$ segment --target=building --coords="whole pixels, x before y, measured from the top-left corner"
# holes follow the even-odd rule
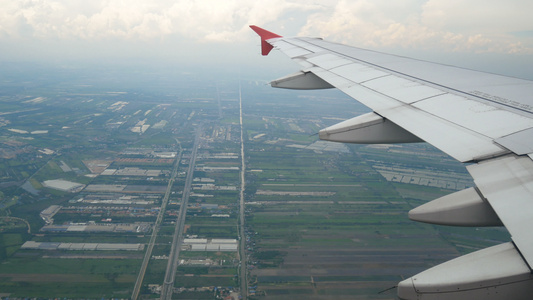
[[[55,179],[57,180],[47,180],[42,183],[44,187],[58,190],[66,192],[75,193],[81,191],[85,186],[85,185],[78,183],[60,179]]]

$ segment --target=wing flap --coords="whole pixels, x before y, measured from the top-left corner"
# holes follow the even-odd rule
[[[433,97],[444,94],[446,92],[426,86],[414,81],[409,80],[396,76],[388,75],[362,83],[362,85],[404,103],[410,104],[424,99]]]
[[[345,65],[347,65],[353,63],[353,61],[344,58],[340,56],[329,53],[324,53],[326,54],[317,55],[307,59],[307,61],[323,69],[328,70]]]
[[[291,44],[292,45],[303,48],[304,49],[313,53],[318,53],[324,51],[324,48],[319,46],[314,43],[311,42],[316,41],[320,41],[320,39],[304,38],[306,39],[297,38],[294,38],[290,39],[286,39],[286,42]],[[278,45],[274,43],[274,46],[278,47]],[[283,51],[283,47],[279,47],[281,48],[279,49]]]
[[[403,105],[395,108],[382,111],[376,111],[381,115],[427,142],[442,150],[459,161],[464,162],[477,161],[501,155],[509,152],[493,143],[491,139],[450,122],[444,119],[438,118],[426,112],[410,106]]]
[[[389,74],[380,70],[363,65],[361,64],[354,63],[342,66],[331,70],[331,72],[344,78],[350,78],[351,82],[360,83],[370,80],[386,76],[390,75]]]
[[[492,140],[504,136],[533,127],[533,119],[527,118],[508,111],[460,96],[452,94],[444,94],[412,104],[412,105],[435,116],[449,121],[453,123],[488,137]]]
[[[292,47],[294,48],[288,49],[285,52],[288,56],[292,58],[295,57],[307,55],[311,53],[311,52],[301,48],[296,47]]]
[[[501,138],[495,140],[495,142],[512,151],[518,155],[522,155],[529,154],[533,153],[533,128],[525,130],[505,136]]]
[[[533,228],[533,219],[531,215],[533,211],[533,161],[527,156],[518,157],[520,156],[511,155],[468,166],[467,168],[480,191],[490,204],[498,215],[502,222],[511,234],[514,242],[517,246],[520,252],[531,268],[533,265],[533,236],[530,229]]]
[[[284,40],[275,40],[277,41],[271,43],[278,49],[291,58],[293,58],[312,54],[315,53],[303,47],[301,47],[288,42]]]

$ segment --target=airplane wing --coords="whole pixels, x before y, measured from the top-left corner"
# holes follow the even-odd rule
[[[313,38],[299,37],[283,37],[256,26],[249,26],[261,37],[262,54],[266,55],[274,48],[279,50],[301,65],[301,71],[270,82],[273,87],[293,89],[310,89],[337,88],[374,111],[320,130],[319,137],[324,140],[352,143],[381,143],[428,142],[459,161],[470,164],[466,167],[474,180],[476,187],[460,191],[432,201],[409,212],[409,216],[412,220],[436,224],[462,226],[505,226],[512,236],[512,241],[475,252],[436,266],[399,283],[398,296],[402,299],[529,299],[533,292],[533,212],[533,82],[366,50]]]

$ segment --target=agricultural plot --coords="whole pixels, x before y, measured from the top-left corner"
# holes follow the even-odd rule
[[[98,297],[126,297],[133,283],[140,264],[140,260],[131,260],[127,259],[117,260],[77,259],[75,265],[71,259],[51,258],[40,258],[30,255],[26,257],[17,257],[11,258],[4,262],[0,271],[0,290],[9,291],[13,296],[20,295],[26,295],[30,297],[54,297],[60,293],[64,297],[78,297],[82,292],[89,296]]]
[[[247,252],[249,256],[250,294],[262,299],[395,299],[395,291],[379,293],[395,285],[404,278],[465,253],[508,240],[507,232],[496,229],[459,229],[434,226],[413,222],[407,218],[407,212],[414,207],[471,184],[471,180],[462,166],[427,145],[397,145],[393,147],[375,147],[350,145],[347,152],[342,148],[308,147],[313,144],[293,134],[290,141],[250,138],[249,143],[247,202]],[[250,126],[256,128],[286,125],[291,130],[306,127],[293,120],[273,119],[265,117],[262,122],[255,120]],[[423,176],[447,180],[448,184],[431,185],[409,180],[390,180],[395,176]],[[253,134],[259,134],[262,130],[256,129]]]
[[[0,108],[7,113],[0,118],[0,178],[0,214],[14,216],[20,219],[0,219],[0,291],[10,297],[130,298],[147,250],[152,245],[140,291],[142,297],[158,298],[164,281],[180,209],[186,209],[182,239],[207,240],[201,245],[181,243],[173,285],[175,298],[208,299],[222,290],[235,295],[243,280],[247,280],[248,290],[239,292],[244,296],[269,299],[391,299],[395,292],[378,294],[405,277],[459,255],[509,239],[504,229],[446,228],[411,222],[406,215],[411,208],[471,184],[463,166],[427,145],[362,146],[337,144],[318,141],[315,135],[320,129],[365,112],[365,108],[337,92],[295,92],[275,91],[255,82],[242,82],[242,99],[245,176],[245,233],[240,235],[239,202],[241,183],[241,163],[238,81],[213,81],[173,73],[173,77],[122,82],[116,72],[97,72],[101,79],[69,79],[74,75],[65,69],[61,82],[50,87],[40,84],[0,99]],[[103,243],[144,244],[144,251],[113,251],[21,249],[25,241],[48,243],[96,244]],[[94,226],[125,228],[121,224],[159,223],[157,238],[151,239],[155,226],[139,232],[83,232],[76,229]],[[42,182],[60,179],[86,185],[85,190],[70,192],[45,187]],[[187,188],[186,182],[194,141],[199,139],[188,204],[180,204]],[[39,214],[52,206],[61,208],[48,211],[46,221],[66,232],[38,231],[46,224]],[[246,244],[244,253],[234,247],[241,241]],[[429,185],[429,179],[444,183]],[[247,267],[247,273],[240,270],[239,265]]]

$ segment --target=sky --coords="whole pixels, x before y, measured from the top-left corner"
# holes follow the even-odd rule
[[[271,60],[260,58],[259,39],[247,26],[254,24],[285,36],[312,36],[360,47],[500,73],[533,79],[533,19],[530,14],[533,9],[533,1],[515,0],[425,0],[291,0],[253,1],[249,0],[0,0],[0,62],[32,61],[55,64],[83,62],[118,63],[148,63],[201,65],[205,67],[224,67],[261,68],[279,61],[285,64],[285,60],[277,58]]]

